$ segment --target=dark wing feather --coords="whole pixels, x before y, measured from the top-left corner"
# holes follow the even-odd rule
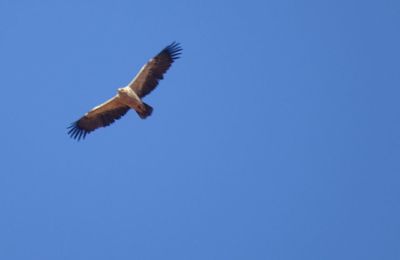
[[[96,107],[68,127],[69,130],[68,133],[72,138],[79,140],[85,138],[87,134],[93,131],[98,128],[107,126],[111,124],[115,121],[119,119],[124,115],[125,115],[130,108],[127,106],[120,103],[114,98],[101,105]]]
[[[174,61],[179,58],[179,56],[181,53],[182,49],[178,43],[173,42],[173,43],[164,48],[162,51],[144,65],[136,76],[131,82],[129,86],[139,97],[143,97],[151,92],[159,84],[159,80],[163,79],[163,75],[171,66]]]

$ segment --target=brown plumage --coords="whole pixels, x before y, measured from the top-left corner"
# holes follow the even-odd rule
[[[87,134],[98,128],[108,126],[126,114],[130,109],[134,109],[136,111],[140,118],[144,119],[152,114],[153,108],[140,99],[145,96],[155,89],[159,82],[175,60],[178,59],[182,49],[179,44],[174,42],[165,48],[158,54],[147,62],[131,82],[125,87],[118,89],[117,95],[100,105],[95,107],[78,120],[70,125],[68,133],[72,138],[79,140],[85,138]]]

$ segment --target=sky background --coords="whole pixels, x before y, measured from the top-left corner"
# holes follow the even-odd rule
[[[13,260],[199,259],[305,259],[309,260],[350,259],[400,259],[400,50],[400,2],[396,0],[362,1],[349,0],[203,1],[22,1],[0,0],[0,86],[2,93],[1,111],[0,180],[0,259]],[[93,132],[79,143],[66,135],[66,127],[90,109],[108,99],[132,79],[143,64],[172,41],[179,41],[184,48],[182,58],[173,64],[158,88],[144,100],[154,107],[153,115],[143,121],[132,111],[110,127]]]

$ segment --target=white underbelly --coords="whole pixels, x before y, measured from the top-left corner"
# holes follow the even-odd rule
[[[121,102],[126,105],[134,109],[135,109],[139,108],[142,104],[142,102],[140,98],[129,88],[125,88],[121,90],[123,91],[119,91],[118,94],[119,97]]]

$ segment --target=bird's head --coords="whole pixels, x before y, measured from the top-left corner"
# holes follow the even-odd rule
[[[118,94],[124,94],[128,91],[124,88],[118,88],[117,92],[118,90]]]

